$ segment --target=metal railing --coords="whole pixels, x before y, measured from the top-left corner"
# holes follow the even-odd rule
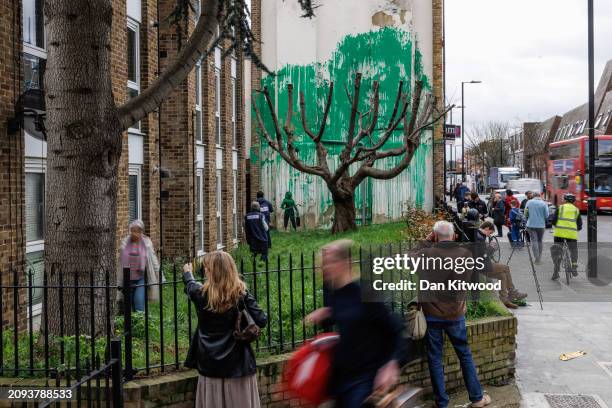
[[[78,367],[95,367],[100,358],[106,365],[111,359],[111,343],[114,338],[121,338],[123,345],[122,365],[124,378],[128,380],[135,376],[180,369],[188,350],[190,340],[197,327],[197,317],[193,305],[185,294],[182,279],[182,265],[167,262],[162,268],[164,278],[155,283],[148,282],[145,274],[143,283],[132,285],[127,268],[123,272],[123,287],[110,282],[116,282],[116,277],[106,276],[100,278],[88,273],[71,276],[58,275],[51,281],[47,271],[43,271],[42,283],[35,284],[33,273],[28,271],[26,282],[20,282],[17,272],[13,272],[10,284],[0,283],[0,307],[5,321],[12,319],[11,328],[0,324],[0,375],[13,377],[36,376],[52,378],[55,371],[73,372]],[[323,305],[323,286],[316,252],[303,253],[278,255],[264,263],[251,258],[237,260],[237,266],[247,286],[269,318],[269,323],[253,346],[258,356],[289,352],[324,329],[304,324],[304,316]],[[374,256],[391,256],[408,247],[406,242],[359,249],[352,253],[352,262],[355,270],[361,271],[365,261]],[[139,288],[144,289],[144,312],[135,312],[132,305],[134,294]],[[403,310],[410,297],[402,292],[390,302],[393,308]],[[42,291],[42,302],[37,306],[33,301],[33,291]],[[159,295],[155,300],[147,293],[154,288]],[[204,274],[200,265],[195,274],[201,280]]]

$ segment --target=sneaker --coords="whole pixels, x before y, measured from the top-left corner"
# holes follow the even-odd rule
[[[514,289],[509,292],[509,299],[516,300],[520,300],[524,299],[528,296],[526,293],[522,293]]]
[[[491,404],[492,401],[490,396],[485,394],[481,400],[470,404],[470,407],[475,408],[479,408],[484,407],[490,404]]]

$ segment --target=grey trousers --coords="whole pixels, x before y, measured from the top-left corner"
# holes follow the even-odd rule
[[[527,228],[531,241],[532,248],[534,256],[536,261],[540,262],[543,249],[543,236],[546,228]]]

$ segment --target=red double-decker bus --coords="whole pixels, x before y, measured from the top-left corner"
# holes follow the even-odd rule
[[[587,201],[590,195],[589,187],[589,173],[588,169],[589,155],[589,143],[587,136],[550,143],[547,178],[547,198],[557,206],[563,203],[563,194],[570,193],[576,195],[576,205],[582,211],[587,211]],[[596,136],[597,142],[597,159],[595,163],[595,193],[597,197],[597,210],[612,210],[612,136]]]

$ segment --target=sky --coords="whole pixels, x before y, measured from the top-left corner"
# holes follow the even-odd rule
[[[480,80],[483,84],[465,84],[465,124],[468,135],[471,127],[489,121],[504,121],[515,127],[527,121],[541,121],[557,114],[561,116],[571,109],[588,101],[587,0],[446,0],[446,90],[447,104],[461,105],[461,81]],[[608,60],[612,60],[612,0],[595,0],[595,88]],[[453,122],[460,125],[461,113],[457,108],[453,114]]]

